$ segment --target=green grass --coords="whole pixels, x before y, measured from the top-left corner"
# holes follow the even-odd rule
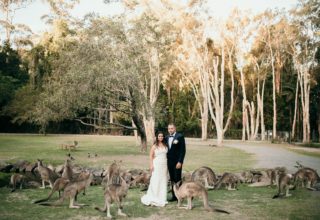
[[[315,142],[312,142],[308,143],[296,143],[294,144],[301,147],[316,148],[320,148],[320,143]]]
[[[320,152],[311,152],[303,150],[295,149],[288,148],[289,150],[300,154],[309,156],[313,157],[317,157],[320,158]]]
[[[76,151],[72,151],[72,154],[76,159],[75,163],[92,167],[105,167],[114,160],[123,160],[124,167],[129,168],[147,168],[148,164],[148,154],[140,152],[140,148],[136,145],[133,137],[102,136],[90,135],[49,135],[45,136],[35,135],[0,135],[0,160],[11,162],[19,160],[36,161],[36,159],[43,159],[45,163],[49,163],[55,165],[62,164],[68,151],[59,149],[59,146],[63,143],[71,143],[76,139],[79,143],[79,147]],[[220,148],[214,147],[209,147],[209,145],[202,145],[198,141],[187,140],[187,151],[184,163],[184,170],[188,171],[193,170],[202,165],[211,166],[216,172],[233,171],[239,171],[247,169],[254,163],[254,159],[251,155],[236,149],[224,147]],[[89,152],[92,155],[98,153],[98,158],[87,158]],[[233,159],[237,156],[237,160]]]
[[[313,192],[301,189],[292,192],[293,196],[285,199],[271,199],[277,190],[269,187],[253,188],[241,184],[238,191],[229,191],[223,190],[209,191],[209,201],[214,207],[231,211],[230,215],[218,213],[211,213],[204,211],[200,200],[194,199],[194,209],[190,211],[177,209],[175,203],[169,203],[165,208],[145,207],[140,202],[140,197],[145,193],[137,189],[130,189],[124,204],[124,212],[133,218],[142,219],[146,218],[161,219],[264,219],[320,219],[320,211],[319,207],[320,197],[319,192]],[[95,167],[104,167],[109,164],[115,159],[123,159],[124,167],[148,168],[148,155],[139,152],[139,148],[132,137],[123,137],[79,135],[50,135],[46,136],[28,135],[0,135],[0,161],[14,161],[23,159],[31,161],[41,158],[47,163],[58,164],[62,163],[67,152],[58,148],[60,144],[77,140],[81,146],[73,154],[76,159],[75,163]],[[95,206],[103,207],[103,189],[99,186],[93,186],[88,189],[86,196],[79,195],[79,203],[84,203],[88,205],[78,210],[69,209],[67,200],[62,206],[54,207],[48,207],[32,204],[32,201],[46,197],[50,189],[25,189],[12,193],[5,187],[0,188],[0,219],[105,219],[106,214],[93,210]],[[250,169],[256,160],[253,156],[240,150],[224,147],[212,147],[199,141],[187,140],[187,152],[184,166],[184,170],[189,171],[205,165],[210,167],[219,174],[226,171],[236,172]],[[0,174],[0,184],[4,185],[9,179],[9,174]],[[87,158],[87,153],[98,153],[98,158]],[[116,216],[116,208],[113,204],[111,214]],[[58,198],[56,194],[51,202]]]
[[[144,193],[137,189],[130,189],[127,197],[124,203],[124,212],[133,218],[140,218],[157,217],[154,219],[198,219],[201,215],[201,220],[218,219],[319,219],[320,215],[319,204],[320,197],[319,192],[313,192],[302,189],[290,192],[294,195],[288,198],[278,199],[270,198],[276,193],[276,189],[268,187],[253,188],[243,185],[236,191],[229,191],[223,190],[209,191],[209,199],[210,203],[213,207],[230,211],[230,215],[214,212],[215,213],[206,212],[203,208],[202,200],[196,199],[193,200],[194,207],[192,211],[181,210],[176,208],[176,203],[169,203],[165,208],[151,207],[145,207],[140,202],[140,198]],[[79,210],[68,208],[68,201],[65,201],[62,206],[53,207],[49,207],[32,204],[32,201],[46,197],[50,189],[43,190],[41,189],[25,189],[11,194],[7,188],[0,188],[0,199],[1,203],[0,210],[0,219],[64,219],[101,219],[107,215],[93,209],[96,206],[102,207],[104,203],[103,198],[103,191],[101,187],[97,186],[93,186],[88,189],[86,196],[80,195],[78,203],[84,203],[88,205]],[[115,217],[117,208],[113,205],[110,213]],[[51,201],[58,199],[56,194]]]

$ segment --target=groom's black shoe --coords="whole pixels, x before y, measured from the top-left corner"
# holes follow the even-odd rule
[[[174,197],[168,200],[170,202],[178,201],[177,198]]]

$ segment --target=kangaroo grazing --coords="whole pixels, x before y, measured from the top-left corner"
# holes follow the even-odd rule
[[[173,189],[176,196],[178,200],[178,208],[181,208],[181,204],[184,199],[187,198],[188,204],[188,206],[183,208],[190,210],[192,209],[192,200],[194,197],[198,197],[203,199],[204,209],[211,212],[215,211],[223,213],[230,214],[230,213],[224,210],[218,209],[213,208],[209,206],[208,199],[208,193],[204,186],[200,183],[196,182],[187,182],[183,183],[179,188],[180,181],[174,185]]]
[[[32,169],[32,173],[37,166],[39,173],[41,177],[42,183],[42,187],[39,187],[45,189],[45,182],[47,182],[49,183],[51,188],[53,188],[53,184],[56,179],[58,178],[57,174],[52,171],[52,170],[48,168],[43,165],[42,160],[38,159],[36,164],[35,165]]]
[[[69,208],[80,208],[86,204],[76,204],[75,201],[76,195],[85,189],[85,188],[89,187],[91,182],[93,178],[93,174],[91,172],[87,172],[86,174],[86,178],[82,180],[68,183],[64,190],[62,197],[60,199],[53,203],[40,203],[40,205],[51,206],[56,206],[62,204],[64,200],[68,198],[70,199]]]
[[[123,216],[127,216],[126,214],[122,212],[123,207],[122,206],[122,201],[126,196],[129,188],[129,184],[121,177],[120,176],[121,182],[121,184],[115,184],[113,183],[107,186],[106,186],[104,194],[105,202],[104,206],[103,208],[95,207],[95,209],[103,212],[107,212],[107,216],[108,218],[112,218],[112,216],[110,213],[110,207],[113,202],[116,202],[118,207],[118,215]]]
[[[294,178],[295,186],[298,187],[300,186],[305,187],[306,184],[306,188],[313,189],[312,187],[319,181],[320,181],[319,175],[318,174],[314,169],[306,167],[304,167],[300,169],[294,174]]]
[[[61,144],[60,148],[65,150],[69,150],[69,153],[73,148],[73,150],[77,150],[76,149],[78,146],[78,142],[76,141],[75,140],[73,144]]]
[[[22,187],[25,181],[25,176],[20,174],[14,173],[16,174],[11,175],[10,182],[11,186],[12,184],[12,188],[11,192],[14,192],[16,189],[17,184],[20,184],[20,189],[22,189]]]
[[[237,185],[239,181],[238,177],[234,174],[230,173],[224,173],[222,176],[215,185],[214,189],[218,189],[223,185],[225,185],[226,189],[229,190],[237,190]]]
[[[203,166],[205,167],[201,167],[193,172],[192,174],[191,181],[199,182],[203,184],[204,185],[206,189],[213,189],[214,187],[214,185],[217,180],[217,178],[214,172],[211,168],[207,167]]]
[[[285,196],[286,197],[292,196],[289,194],[289,190],[291,186],[291,184],[293,177],[291,174],[281,173],[280,173],[278,181],[278,192],[277,194],[273,196],[273,199]]]

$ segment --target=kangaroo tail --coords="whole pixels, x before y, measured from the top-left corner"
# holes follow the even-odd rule
[[[281,195],[277,194],[273,196],[272,199],[280,198],[280,196]]]
[[[63,203],[64,199],[64,197],[61,197],[61,198],[53,203],[41,203],[38,205],[47,206],[57,206]]]
[[[44,202],[50,199],[54,192],[54,190],[52,190],[48,196],[47,198],[39,200],[32,202],[35,204],[39,203]]]
[[[316,191],[318,190],[312,187],[307,187],[308,190],[312,191]]]
[[[41,203],[38,205],[47,206],[56,206],[52,203]]]
[[[33,204],[41,203],[49,200],[49,197],[47,197],[47,198],[39,200],[34,201]]]
[[[95,207],[93,208],[99,211],[103,212],[107,211],[99,207]]]
[[[210,212],[218,212],[228,214],[230,214],[230,212],[226,211],[227,210],[213,208],[209,206],[208,206],[204,208],[206,209],[205,210],[209,211]]]
[[[230,212],[220,209],[213,208],[213,211],[227,214],[230,214]]]

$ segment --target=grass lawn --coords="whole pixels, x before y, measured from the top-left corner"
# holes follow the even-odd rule
[[[319,158],[320,156],[320,152],[309,151],[298,149],[294,149],[288,148],[289,150],[300,154],[309,156],[313,157],[317,157]]]
[[[130,189],[124,204],[124,211],[133,219],[230,219],[320,219],[320,193],[299,189],[292,192],[293,196],[285,199],[271,199],[277,190],[271,187],[253,188],[241,184],[238,191],[229,191],[223,190],[209,191],[209,201],[214,207],[231,211],[230,215],[218,213],[210,213],[203,210],[201,201],[197,199],[193,200],[194,206],[193,211],[178,210],[174,203],[170,203],[166,208],[146,207],[140,203],[140,197],[145,193],[137,189]],[[37,158],[44,159],[45,163],[59,164],[63,162],[66,151],[59,149],[60,144],[78,140],[80,147],[73,154],[76,159],[75,163],[95,167],[104,167],[108,165],[114,160],[122,159],[125,168],[147,168],[148,160],[147,154],[140,153],[133,137],[96,136],[84,135],[50,135],[46,136],[28,135],[0,135],[0,161],[14,161],[23,159],[34,162]],[[0,219],[106,219],[106,214],[94,210],[94,206],[103,207],[103,189],[99,186],[93,186],[88,189],[86,196],[79,195],[79,202],[89,205],[79,210],[70,210],[66,202],[60,207],[48,207],[32,204],[32,201],[46,197],[50,189],[26,189],[12,193],[5,187],[0,188]],[[221,148],[213,147],[196,140],[190,139],[187,143],[187,153],[183,170],[190,171],[204,165],[209,166],[218,174],[227,171],[235,172],[250,169],[256,160],[253,156],[240,150],[225,147]],[[98,158],[87,158],[88,153],[98,153]],[[0,174],[0,181],[7,180],[8,174]],[[116,217],[116,206],[112,206],[112,213],[117,219],[125,219]],[[51,201],[57,198],[56,194]]]

